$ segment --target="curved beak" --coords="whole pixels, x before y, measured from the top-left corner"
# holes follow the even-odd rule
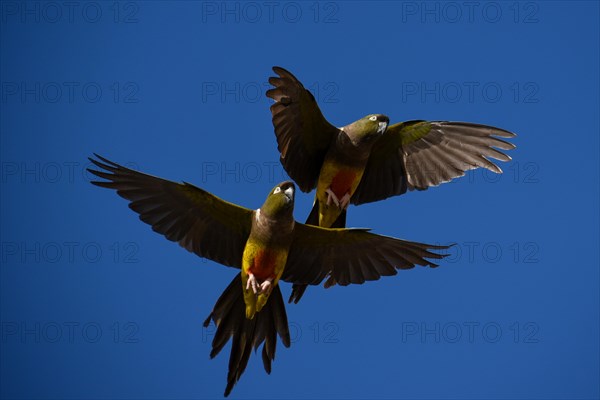
[[[283,191],[283,192],[290,202],[291,201],[294,199],[294,188],[295,187],[291,186],[289,187]]]
[[[382,134],[385,132],[389,123],[389,118],[385,116],[379,116],[378,119],[378,126],[377,133]]]
[[[289,201],[293,201],[294,199],[295,184],[291,181],[286,181],[281,183],[277,185],[283,189],[282,191],[288,200]],[[285,188],[285,189],[282,188],[286,187]]]

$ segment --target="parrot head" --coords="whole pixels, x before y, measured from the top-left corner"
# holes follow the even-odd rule
[[[272,189],[261,208],[261,212],[276,218],[288,214],[292,214],[294,205],[295,189],[294,183],[290,181],[286,181],[279,184]]]
[[[348,136],[354,145],[357,146],[374,143],[377,138],[384,134],[389,123],[389,119],[387,116],[379,114],[372,114],[364,117],[342,128],[342,129]]]

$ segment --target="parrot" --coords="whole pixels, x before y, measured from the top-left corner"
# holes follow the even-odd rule
[[[390,125],[389,117],[382,114],[371,114],[340,128],[334,126],[324,117],[314,97],[293,74],[283,68],[275,66],[273,70],[277,75],[269,78],[270,89],[266,91],[266,96],[274,101],[270,109],[281,162],[285,170],[303,192],[309,192],[316,188],[315,201],[306,223],[328,228],[343,228],[346,224],[346,212],[350,203],[357,205],[382,200],[392,196],[401,195],[410,190],[424,190],[464,175],[466,171],[481,167],[497,173],[502,173],[501,169],[489,159],[510,161],[511,157],[498,150],[511,150],[517,146],[504,140],[515,137],[514,133],[498,128],[473,123],[459,122],[413,120]],[[306,289],[307,285],[294,285],[289,302],[298,303]],[[325,286],[335,285],[335,279],[331,278]]]
[[[216,326],[210,357],[214,359],[231,338],[232,342],[224,397],[228,396],[246,368],[252,349],[257,351],[262,343],[262,360],[265,371],[270,374],[278,337],[285,347],[290,347],[290,334],[285,306],[279,285],[280,281],[318,286],[329,275],[340,285],[359,284],[397,274],[397,269],[409,269],[417,266],[438,267],[432,260],[441,260],[448,255],[432,252],[447,249],[451,246],[418,243],[375,234],[364,228],[325,228],[303,224],[294,220],[295,184],[290,181],[283,182],[272,188],[263,204],[255,210],[233,204],[189,183],[177,183],[130,169],[94,153],[95,158],[88,158],[93,165],[88,171],[102,180],[95,180],[90,183],[100,187],[116,190],[118,195],[129,201],[129,207],[156,232],[199,256],[240,270],[219,298],[204,323],[206,328],[212,321]]]

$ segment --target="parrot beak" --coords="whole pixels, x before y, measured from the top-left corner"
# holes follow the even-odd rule
[[[379,134],[383,134],[387,128],[389,122],[389,118],[384,116],[380,116],[378,120],[378,126],[377,133]]]
[[[288,200],[288,201],[292,201],[294,197],[294,188],[295,187],[291,186],[290,187],[284,190],[284,193]]]
[[[287,203],[295,201],[294,200],[294,195],[295,187],[292,181],[287,181],[280,184],[279,185],[279,189],[280,187],[282,193],[285,197]]]

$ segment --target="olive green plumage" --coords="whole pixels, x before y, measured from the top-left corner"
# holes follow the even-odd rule
[[[413,190],[423,190],[464,175],[467,170],[481,167],[500,174],[502,170],[490,160],[510,161],[510,157],[498,150],[509,150],[515,148],[513,144],[499,138],[513,138],[515,134],[499,128],[471,123],[440,121],[408,121],[389,125],[389,117],[379,114],[371,114],[341,128],[333,127],[322,114],[314,97],[292,73],[280,67],[272,67],[277,76],[268,79],[272,87],[265,94],[276,102],[271,106],[272,120],[279,149],[281,163],[288,174],[305,193],[316,188],[315,203],[306,223],[326,227],[345,227],[347,206],[351,203],[356,205],[381,200]],[[298,302],[306,288],[296,284],[289,301]]]
[[[305,193],[317,188],[322,165],[338,152],[345,152],[352,158],[367,159],[360,183],[349,199],[354,205],[381,200],[391,196],[403,194],[408,190],[424,190],[463,175],[468,170],[481,167],[498,173],[502,170],[489,159],[509,161],[511,157],[495,149],[511,150],[516,146],[499,138],[514,138],[515,134],[502,129],[473,123],[441,121],[408,121],[389,125],[389,118],[380,114],[369,115],[341,128],[337,128],[328,122],[321,112],[314,97],[293,74],[280,67],[272,67],[277,76],[268,79],[273,88],[268,90],[265,94],[276,102],[271,107],[272,119],[282,164],[288,174]],[[360,138],[371,138],[363,142]]]
[[[284,182],[272,189],[262,206],[253,213],[252,224],[249,236],[244,249],[242,260],[242,284],[246,306],[246,318],[253,319],[256,313],[260,312],[267,302],[271,293],[270,290],[261,290],[257,295],[251,286],[248,282],[252,275],[256,276],[261,283],[268,279],[270,282],[267,287],[273,287],[277,285],[285,266],[290,246],[292,242],[295,223],[293,217],[294,195],[294,185],[290,182]]]
[[[279,286],[279,280],[296,284],[317,285],[327,278],[327,282],[334,281],[341,285],[358,284],[396,274],[398,269],[410,269],[416,265],[437,267],[430,259],[439,260],[446,256],[430,251],[449,247],[411,242],[370,233],[367,229],[327,229],[295,222],[292,216],[295,188],[293,182],[283,182],[270,191],[263,205],[257,210],[247,209],[225,201],[191,184],[173,182],[135,171],[100,157],[90,160],[99,170],[89,169],[91,173],[106,180],[91,182],[95,185],[116,190],[119,195],[129,201],[129,207],[139,214],[139,218],[151,226],[153,230],[201,257],[241,270],[218,300],[206,321],[205,327],[213,320],[217,329],[212,345],[211,357],[216,356],[231,337],[232,343],[225,395],[227,396],[246,368],[252,349],[257,349],[264,343],[262,357],[265,370],[270,373],[275,354],[277,335],[286,347],[291,344],[285,309]],[[264,285],[270,279],[269,285],[255,292],[248,284],[252,273],[258,285]]]

